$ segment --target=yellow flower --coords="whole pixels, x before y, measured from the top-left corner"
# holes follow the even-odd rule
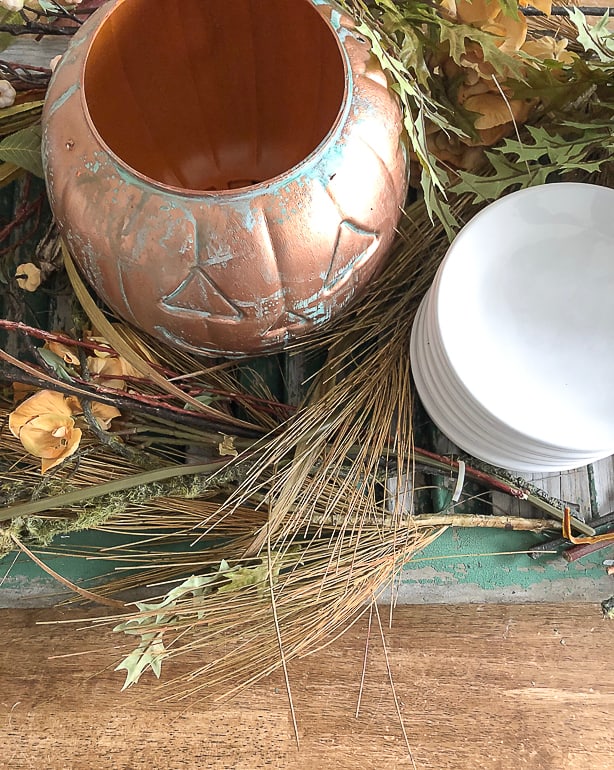
[[[105,338],[99,336],[94,332],[87,332],[86,330],[84,337],[89,342],[101,346],[93,352],[93,355],[99,358],[105,358],[109,356],[113,356],[115,353],[113,349]]]
[[[92,413],[98,424],[101,429],[107,431],[110,427],[111,421],[117,417],[121,416],[121,412],[116,407],[98,402],[92,402]]]
[[[93,380],[103,387],[113,388],[119,390],[124,390],[127,388],[125,377],[141,377],[139,373],[130,363],[120,356],[105,355],[103,352],[104,357],[96,356],[88,357],[87,362],[88,368]]]
[[[121,412],[114,406],[96,401],[91,401],[91,412],[101,430],[109,431],[110,427],[111,421],[117,417],[121,416]],[[83,409],[79,399],[74,396],[66,397],[66,402],[70,405],[73,415],[81,416],[83,413]]]
[[[519,0],[519,5],[522,7],[526,7],[530,5],[541,11],[547,15],[551,15],[552,5],[551,0]]]
[[[489,129],[505,125],[512,122],[523,123],[527,118],[530,111],[530,104],[523,100],[507,99],[498,93],[489,92],[470,96],[464,101],[464,106],[468,111],[478,113],[474,123],[476,130]]]
[[[76,399],[66,398],[61,394],[50,390],[42,390],[24,401],[9,415],[9,429],[14,436],[19,439],[28,453],[41,459],[41,472],[44,473],[62,462],[77,450],[83,432],[76,427],[73,417]]]
[[[31,292],[36,291],[41,283],[41,269],[32,263],[24,263],[17,266],[15,275],[17,284],[21,289]]]
[[[142,378],[141,374],[128,360],[117,354],[106,338],[99,336],[97,332],[94,330],[85,336],[87,340],[100,346],[87,360],[88,369],[94,382],[101,386],[122,390],[127,388],[126,378]],[[116,329],[133,348],[151,363],[156,363],[156,359],[144,348],[138,339],[126,339],[125,330],[119,325],[114,325]]]
[[[444,0],[441,4],[443,8],[456,18],[460,22],[466,24],[479,25],[484,22],[492,20],[500,12],[500,4],[495,0]]]
[[[558,61],[564,64],[568,64],[573,63],[575,57],[573,53],[567,51],[568,40],[565,38],[557,39],[547,36],[527,41],[522,47],[522,51],[537,59]]]
[[[500,38],[500,41],[495,41],[498,48],[503,52],[512,53],[520,49],[526,40],[527,30],[527,21],[523,14],[519,12],[516,16],[511,16],[501,10],[492,21],[486,24],[482,25],[482,29]]]
[[[13,382],[12,385],[13,396],[12,400],[15,405],[22,401],[28,396],[34,394],[38,390],[35,386],[19,382]]]
[[[64,343],[55,341],[46,341],[44,347],[63,359],[65,363],[74,366],[79,366],[80,362],[79,357],[73,349]]]

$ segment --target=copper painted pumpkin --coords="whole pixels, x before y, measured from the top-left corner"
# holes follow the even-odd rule
[[[234,356],[271,351],[309,331],[345,306],[378,269],[390,245],[406,192],[406,161],[400,108],[373,54],[352,20],[330,3],[313,0],[113,0],[96,12],[76,35],[52,78],[43,116],[43,153],[51,205],[70,251],[93,288],[118,315],[158,338],[193,352]]]

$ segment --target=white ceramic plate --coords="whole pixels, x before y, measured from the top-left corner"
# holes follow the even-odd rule
[[[454,390],[462,397],[463,402],[471,411],[481,415],[486,422],[497,433],[504,432],[508,440],[515,444],[518,449],[527,449],[530,445],[542,452],[552,456],[573,457],[583,458],[589,454],[593,456],[605,457],[614,453],[614,447],[585,449],[579,450],[574,447],[554,445],[543,440],[539,441],[535,438],[522,433],[498,419],[473,397],[470,391],[466,389],[453,368],[444,348],[439,330],[434,297],[437,291],[439,276],[436,276],[429,294],[426,324],[430,337],[431,347],[438,360],[438,368],[444,369],[446,376]]]
[[[445,384],[445,378],[440,370],[433,366],[431,355],[426,339],[427,335],[424,323],[425,307],[421,306],[412,332],[411,347],[412,369],[417,389],[426,410],[433,421],[444,434],[460,447],[472,455],[497,466],[523,472],[550,472],[578,467],[594,460],[594,457],[576,458],[552,458],[548,456],[543,457],[523,449],[519,451],[507,445],[504,436],[493,435],[488,427],[484,425],[479,417],[468,412],[453,399]]]
[[[470,221],[453,243],[441,267],[433,306],[443,348],[456,376],[471,397],[499,422],[538,443],[592,454],[596,447],[614,449],[614,215],[614,190],[594,185],[566,183],[538,186],[511,194],[486,208]]]
[[[538,442],[511,429],[488,413],[464,390],[460,381],[456,378],[438,344],[436,329],[426,307],[422,324],[422,333],[428,345],[431,371],[435,373],[438,381],[445,385],[445,389],[456,408],[471,418],[471,424],[479,425],[482,433],[491,437],[497,446],[506,452],[512,452],[526,460],[530,458],[543,464],[548,463],[558,467],[561,463],[568,464],[575,461],[579,466],[586,464],[589,458],[608,456],[613,452],[596,449],[590,452],[565,449]]]

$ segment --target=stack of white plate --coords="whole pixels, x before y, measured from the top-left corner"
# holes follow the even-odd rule
[[[465,226],[451,246],[416,317],[411,340],[412,369],[418,393],[432,420],[451,441],[475,457],[505,468],[526,472],[557,471],[580,467],[614,453],[614,189],[574,182],[535,186],[507,196],[484,209]]]

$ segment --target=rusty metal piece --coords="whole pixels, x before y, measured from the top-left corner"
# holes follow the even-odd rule
[[[318,0],[155,0],[115,0],[104,5],[83,25],[53,75],[43,115],[43,151],[50,202],[69,249],[92,287],[117,314],[156,337],[196,353],[236,356],[277,349],[338,313],[377,272],[391,243],[406,193],[406,160],[400,107],[365,39],[357,31],[353,20],[329,3]]]

